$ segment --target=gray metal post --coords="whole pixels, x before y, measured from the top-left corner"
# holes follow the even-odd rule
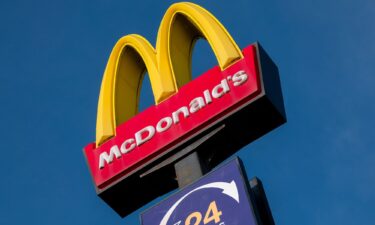
[[[206,173],[208,172],[208,169],[206,165],[200,160],[199,155],[197,152],[193,152],[184,158],[179,161],[174,165],[179,188],[182,188],[187,185],[195,181],[201,177]]]

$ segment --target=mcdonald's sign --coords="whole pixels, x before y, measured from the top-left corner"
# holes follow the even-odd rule
[[[192,3],[183,2],[174,4],[169,8],[162,19],[157,38],[156,49],[141,36],[133,34],[125,36],[118,41],[111,52],[103,77],[98,104],[96,135],[96,141],[86,146],[84,152],[98,195],[123,216],[138,208],[147,202],[177,186],[172,169],[166,166],[152,173],[144,173],[161,161],[174,155],[199,138],[220,127],[218,133],[197,149],[211,165],[216,165],[228,156],[247,144],[285,122],[285,115],[277,67],[258,43],[252,44],[241,51],[221,23],[210,13],[201,7]],[[206,38],[218,61],[218,65],[191,81],[191,58],[194,42],[199,38]],[[156,104],[138,114],[138,101],[144,73],[147,69]]]

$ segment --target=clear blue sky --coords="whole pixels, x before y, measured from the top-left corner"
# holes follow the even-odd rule
[[[317,225],[338,224],[342,225],[373,224],[375,220],[375,133],[375,95],[375,2],[370,0],[347,1],[317,0],[206,1],[194,1],[211,11],[228,29],[241,48],[257,41],[261,43],[279,67],[288,123],[249,145],[238,153],[245,163],[249,176],[258,176],[263,180],[275,220],[277,225]],[[101,1],[93,0],[35,1],[15,0],[0,2],[0,125],[1,154],[0,163],[0,225],[24,224],[39,225],[94,225],[139,224],[138,211],[123,219],[118,216],[96,195],[82,152],[83,147],[94,140],[97,102],[102,75],[110,52],[115,43],[121,36],[131,33],[141,34],[154,44],[159,24],[164,13],[172,1]],[[193,60],[193,72],[197,75],[215,65],[216,60],[205,41],[199,41]],[[142,107],[146,107],[152,100],[150,89],[143,88]]]

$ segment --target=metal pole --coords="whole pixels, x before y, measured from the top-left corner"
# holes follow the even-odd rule
[[[208,172],[208,170],[207,165],[204,164],[200,158],[198,152],[194,152],[177,162],[174,166],[179,187],[180,188],[182,188],[198,179]]]

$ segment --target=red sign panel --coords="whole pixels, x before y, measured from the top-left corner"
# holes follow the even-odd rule
[[[178,93],[159,104],[149,108],[117,127],[115,136],[98,147],[93,143],[85,147],[85,154],[96,186],[101,189],[106,187],[121,178],[129,175],[174,149],[179,144],[191,138],[207,128],[218,123],[223,118],[233,113],[261,93],[261,89],[256,46],[252,45],[243,50],[244,58],[240,60],[222,72],[218,66],[213,68],[181,88]]]

